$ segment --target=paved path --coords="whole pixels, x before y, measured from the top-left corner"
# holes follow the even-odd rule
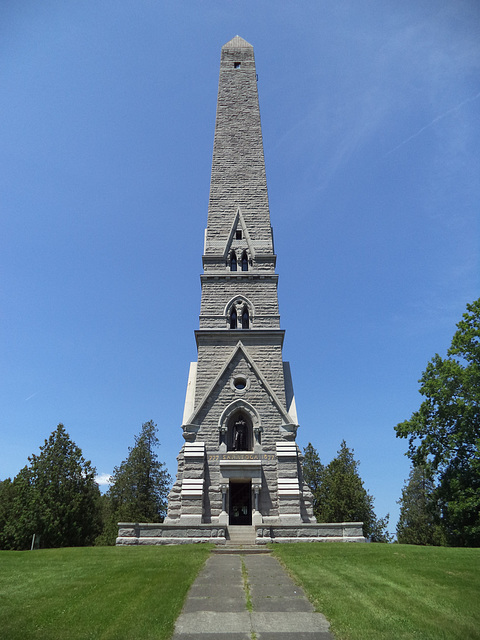
[[[323,615],[315,612],[303,592],[291,579],[276,559],[269,555],[212,554],[191,588],[181,614],[177,620],[173,640],[333,640],[333,636],[328,632],[329,624]],[[249,596],[252,604],[247,604]]]

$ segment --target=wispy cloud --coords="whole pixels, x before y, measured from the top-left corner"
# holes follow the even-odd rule
[[[416,132],[404,140],[385,154],[385,157],[389,155],[397,150],[418,136],[427,129],[431,127],[439,121],[443,119],[452,113],[457,111],[464,106],[464,105],[477,99],[480,97],[480,91],[476,95],[467,99],[436,117],[431,121]]]

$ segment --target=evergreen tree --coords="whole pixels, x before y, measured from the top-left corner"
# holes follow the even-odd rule
[[[442,545],[442,532],[439,523],[439,515],[434,494],[435,487],[433,482],[428,476],[423,467],[413,467],[410,472],[408,480],[402,490],[402,496],[398,503],[401,507],[398,523],[396,529],[398,542],[405,544],[428,545]]]
[[[12,517],[14,497],[14,487],[10,478],[0,481],[0,549],[10,549],[12,545],[9,533],[7,528]]]
[[[29,457],[29,464],[20,471],[9,488],[10,498],[9,511],[2,537],[3,548],[18,549],[29,549],[33,534],[40,536],[41,546],[45,548],[88,545],[93,543],[101,528],[99,505],[100,490],[94,480],[95,471],[90,462],[85,460],[80,449],[70,438],[63,425],[59,424],[56,429],[40,448],[40,454]]]
[[[408,455],[415,466],[425,466],[436,485],[435,493],[441,512],[441,522],[449,544],[459,546],[480,546],[480,299],[467,306],[467,312],[459,322],[446,358],[441,358],[437,353],[428,365],[420,380],[420,392],[425,398],[420,407],[409,419],[395,426],[397,437],[409,439]]]
[[[373,506],[373,498],[366,490],[358,473],[358,463],[354,458],[353,451],[348,448],[345,441],[342,441],[338,455],[325,468],[322,475],[322,481],[318,493],[318,521],[323,522],[363,522],[363,533],[373,541],[380,542],[388,542],[390,537],[386,531],[388,523],[388,514],[384,519],[377,520]]]
[[[111,485],[107,495],[111,502],[111,509],[113,516],[118,521],[143,522],[161,522],[166,514],[168,490],[171,483],[171,478],[164,466],[158,459],[156,451],[159,445],[157,434],[157,428],[152,420],[143,424],[139,435],[135,437],[135,445],[129,448],[129,454],[119,467],[115,467],[111,480]]]
[[[302,465],[303,477],[304,482],[311,490],[313,497],[313,509],[315,517],[318,517],[319,511],[319,494],[323,478],[324,468],[322,464],[318,453],[311,443],[308,443],[307,447],[304,448],[304,457]]]

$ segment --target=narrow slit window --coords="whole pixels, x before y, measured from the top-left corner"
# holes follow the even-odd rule
[[[248,329],[249,327],[249,314],[248,309],[246,306],[243,308],[242,317],[242,329]]]
[[[231,253],[230,262],[230,270],[233,271],[237,271],[237,260],[235,252],[233,252]]]
[[[234,68],[236,69],[240,68],[241,64],[241,62],[234,62]]]
[[[242,257],[241,260],[241,270],[244,271],[248,271],[248,256],[246,251],[243,251]]]
[[[235,237],[237,240],[242,239],[242,231],[241,229],[237,229],[235,235]]]
[[[237,327],[237,315],[235,307],[234,307],[230,315],[230,329],[236,329]]]

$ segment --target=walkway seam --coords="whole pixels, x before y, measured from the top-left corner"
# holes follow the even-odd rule
[[[176,622],[173,640],[211,640],[215,638],[226,640],[257,640],[278,638],[320,640],[334,640],[327,621],[323,614],[315,612],[300,586],[296,585],[277,559],[271,556],[216,555],[212,554],[192,586],[183,609]]]

